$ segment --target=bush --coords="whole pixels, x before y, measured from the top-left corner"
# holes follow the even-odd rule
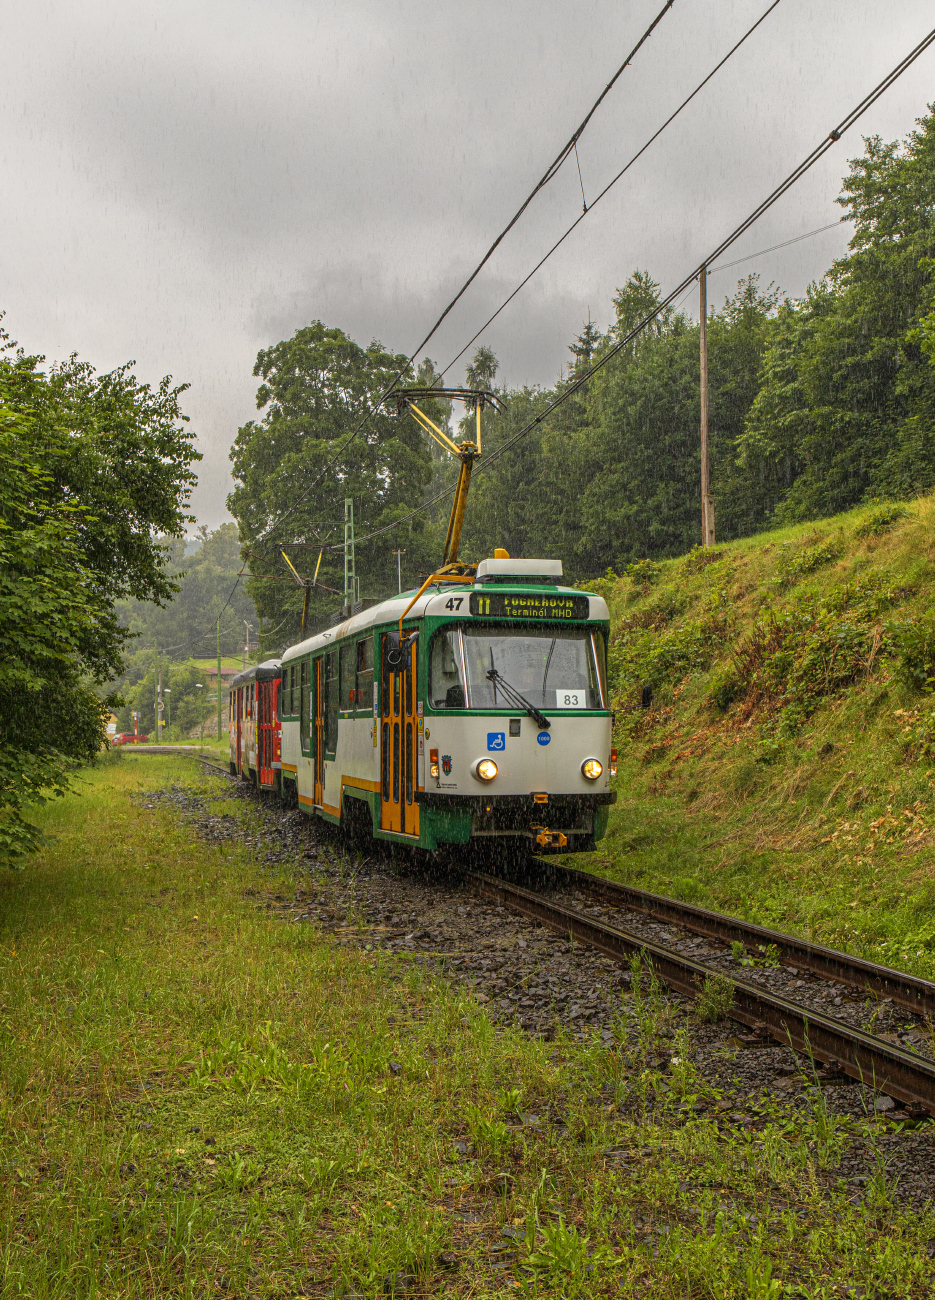
[[[935,758],[935,711],[930,707],[911,710],[897,709],[894,715],[900,722],[900,743],[915,758]]]
[[[743,683],[737,671],[736,665],[732,661],[716,670],[712,677],[706,703],[717,708],[724,712],[743,691]]]
[[[909,515],[910,511],[903,505],[894,504],[879,506],[855,528],[855,536],[859,538],[875,535],[879,535],[890,530],[902,519]]]
[[[913,689],[921,690],[935,683],[935,614],[927,613],[919,618],[902,623],[894,623],[887,626],[889,640],[896,657],[896,675],[905,684]]]
[[[776,722],[775,735],[779,740],[793,736],[816,708],[821,699],[840,690],[871,671],[880,654],[888,648],[886,635],[874,618],[874,601],[855,601],[849,608],[838,592],[830,600],[813,605],[803,604],[778,614],[770,610],[735,650],[731,667],[724,670],[717,686],[719,697],[710,692],[711,702],[723,708],[741,695],[771,711],[782,710],[783,716]]]
[[[616,587],[621,579],[610,565],[603,576],[586,581],[579,582],[575,584],[578,590],[592,592],[606,598],[609,591]]]
[[[783,557],[780,561],[777,581],[779,586],[784,589],[794,586],[812,573],[839,558],[843,550],[838,542],[826,540]]]
[[[661,570],[659,565],[647,559],[643,559],[629,564],[624,571],[624,576],[630,580],[635,595],[647,595],[651,587],[658,582]]]
[[[722,559],[725,551],[704,546],[700,544],[693,547],[682,561],[681,567],[685,574],[693,575],[702,571],[705,567]]]
[[[712,595],[702,608],[700,619],[685,623],[680,627],[659,631],[652,627],[630,627],[611,645],[610,666],[613,680],[618,689],[651,688],[654,692],[666,685],[675,684],[691,672],[707,669],[723,644],[727,630],[730,605],[726,593],[721,591]]]

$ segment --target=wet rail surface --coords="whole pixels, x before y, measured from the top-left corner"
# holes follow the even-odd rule
[[[554,874],[558,887],[577,890],[611,906],[625,908],[725,943],[740,942],[749,948],[774,949],[780,963],[809,971],[819,977],[869,991],[880,997],[886,997],[913,1014],[935,1020],[935,983],[790,935],[693,905],[604,879],[589,873],[558,866]]]
[[[871,1089],[900,1099],[914,1109],[935,1116],[935,1063],[826,1014],[783,997],[733,975],[717,974],[730,982],[734,994],[729,1016],[833,1067]],[[467,880],[480,895],[621,961],[636,953],[645,953],[659,977],[673,990],[689,997],[698,997],[714,973],[711,967],[637,934],[602,922],[562,902],[485,873],[469,872]],[[578,889],[593,896],[611,884],[598,878],[560,868],[559,877],[571,878]],[[762,935],[775,933],[720,917],[727,924]],[[925,985],[909,976],[878,968],[885,976]],[[673,900],[658,899],[670,907],[670,921],[682,906]],[[835,953],[842,962],[850,960],[872,969],[872,964]],[[643,895],[643,902],[657,896]],[[829,977],[841,981],[841,973]]]

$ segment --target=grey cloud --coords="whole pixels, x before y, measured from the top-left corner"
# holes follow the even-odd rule
[[[550,160],[660,2],[601,0],[578,12],[563,0],[450,1],[156,0],[16,0],[5,8],[0,64],[0,183],[7,198],[0,261],[7,326],[27,346],[58,358],[75,349],[102,368],[135,356],[140,375],[154,382],[166,371],[192,383],[187,403],[205,455],[195,505],[206,523],[223,519],[228,448],[237,426],[253,415],[255,352],[315,316],[398,351],[410,349]],[[921,36],[932,21],[928,0],[783,1],[741,53],[590,216],[488,333],[508,383],[551,383],[568,360],[567,345],[589,312],[605,325],[613,292],[636,266],[647,269],[667,288],[676,283]],[[766,5],[766,0],[679,0],[594,118],[578,150],[588,201]],[[833,219],[840,178],[860,148],[860,131],[901,137],[934,96],[935,56],[931,52],[725,260],[767,247]],[[505,243],[427,350],[444,364],[581,209],[577,170],[567,165]],[[711,293],[720,299],[750,269],[797,294],[845,248],[846,231],[835,230],[713,278]]]

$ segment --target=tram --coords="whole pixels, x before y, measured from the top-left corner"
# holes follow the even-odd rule
[[[616,766],[606,672],[609,613],[603,597],[564,586],[561,560],[512,558],[504,548],[475,565],[457,558],[473,464],[481,454],[481,411],[500,402],[492,391],[402,387],[386,397],[461,463],[441,564],[417,589],[366,608],[346,606],[339,623],[286,649],[280,663],[251,671],[279,673],[278,714],[281,734],[280,789],[284,801],[347,829],[354,838],[387,840],[438,855],[474,843],[559,852],[587,850],[605,834]],[[456,444],[416,404],[425,398],[459,400],[476,413],[476,438]],[[305,583],[304,632],[313,581]],[[282,555],[296,579],[302,581],[283,550]]]
[[[608,609],[602,597],[563,586],[560,560],[512,559],[502,550],[466,575],[436,574],[420,589],[383,602],[285,650],[280,664],[281,775],[283,799],[360,837],[400,842],[432,853],[477,841],[508,841],[541,851],[581,851],[605,834],[616,762],[606,680]]]
[[[280,792],[281,748],[281,730],[279,718],[279,701],[281,676],[280,661],[274,659],[255,665],[234,677],[230,684],[229,740],[230,744],[229,766],[231,774],[250,780],[262,791]]]

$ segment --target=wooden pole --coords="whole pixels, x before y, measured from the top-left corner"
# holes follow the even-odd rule
[[[221,709],[221,687],[222,683],[221,674],[221,648],[220,625],[220,614],[217,620],[217,693],[217,739],[219,743],[222,738]]]
[[[699,277],[700,297],[700,414],[702,525],[702,544],[707,547],[715,545],[714,510],[713,502],[710,492],[708,405],[707,305],[706,286],[706,267],[702,266]]]

